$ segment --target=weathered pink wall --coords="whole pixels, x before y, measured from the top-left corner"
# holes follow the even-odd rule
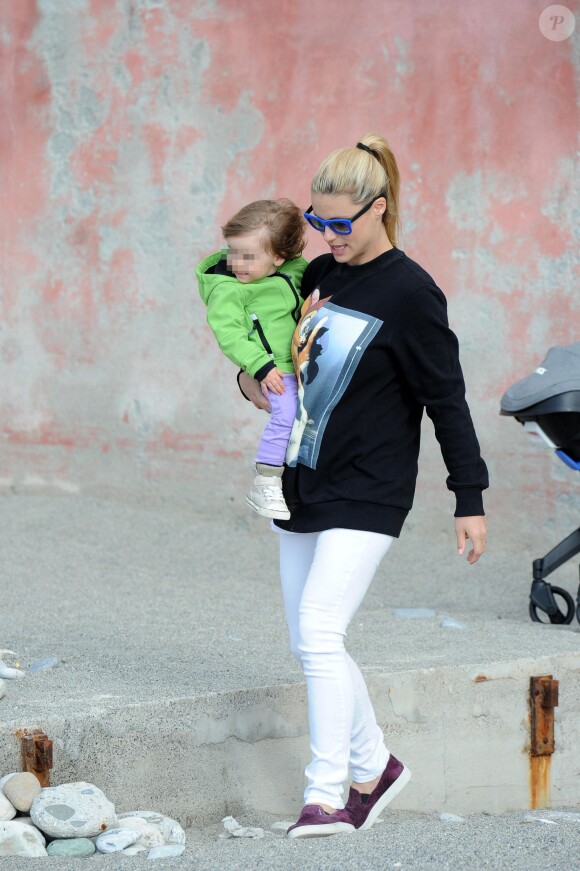
[[[502,389],[537,365],[548,346],[579,339],[577,183],[578,88],[574,57],[579,35],[553,43],[540,34],[537,21],[546,1],[358,0],[22,0],[2,4],[0,19],[2,309],[0,411],[4,445],[3,482],[60,483],[73,489],[114,469],[133,483],[167,476],[179,464],[181,479],[195,478],[197,464],[221,454],[248,456],[263,419],[236,395],[232,367],[220,355],[207,328],[192,276],[196,260],[219,243],[219,222],[251,198],[287,195],[307,207],[310,178],[323,155],[373,129],[387,136],[398,156],[402,177],[403,248],[431,272],[450,299],[450,319],[460,336],[471,404],[485,452],[499,488],[545,488],[556,500],[563,484],[549,462],[537,464],[513,422],[497,418]],[[307,257],[323,251],[318,238],[308,248]]]

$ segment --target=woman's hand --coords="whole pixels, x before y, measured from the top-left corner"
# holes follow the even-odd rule
[[[458,556],[464,555],[466,540],[471,539],[473,546],[468,555],[467,559],[470,564],[475,564],[486,549],[487,534],[485,518],[482,516],[455,517],[455,529],[457,541]]]
[[[243,394],[253,403],[256,408],[270,412],[271,406],[268,400],[264,395],[258,382],[247,373],[242,371],[238,376],[238,384]]]
[[[260,383],[261,389],[266,398],[269,394],[269,390],[278,395],[282,395],[285,391],[285,386],[283,380],[283,373],[278,368],[274,368],[269,371],[265,377]]]

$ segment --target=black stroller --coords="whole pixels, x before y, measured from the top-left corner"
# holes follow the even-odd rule
[[[533,435],[540,436],[564,463],[573,470],[580,471],[580,341],[570,345],[551,348],[544,360],[534,373],[511,386],[501,398],[501,414],[514,417]],[[544,579],[580,552],[580,527],[541,558],[533,560],[533,576],[529,607],[531,619],[536,622],[549,622],[541,617],[546,615],[550,623],[568,624],[572,622],[575,610],[580,623],[580,585],[578,591],[576,609],[572,596],[564,589],[552,585]]]

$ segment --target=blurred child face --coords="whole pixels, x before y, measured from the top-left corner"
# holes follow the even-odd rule
[[[275,273],[277,268],[284,262],[283,258],[276,256],[264,248],[263,231],[257,230],[242,236],[229,237],[225,240],[228,246],[227,253],[227,263],[230,270],[241,283],[250,283]]]

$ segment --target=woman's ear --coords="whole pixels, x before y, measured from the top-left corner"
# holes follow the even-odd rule
[[[380,197],[373,203],[373,211],[376,215],[381,216],[385,213],[387,206],[386,197]]]

